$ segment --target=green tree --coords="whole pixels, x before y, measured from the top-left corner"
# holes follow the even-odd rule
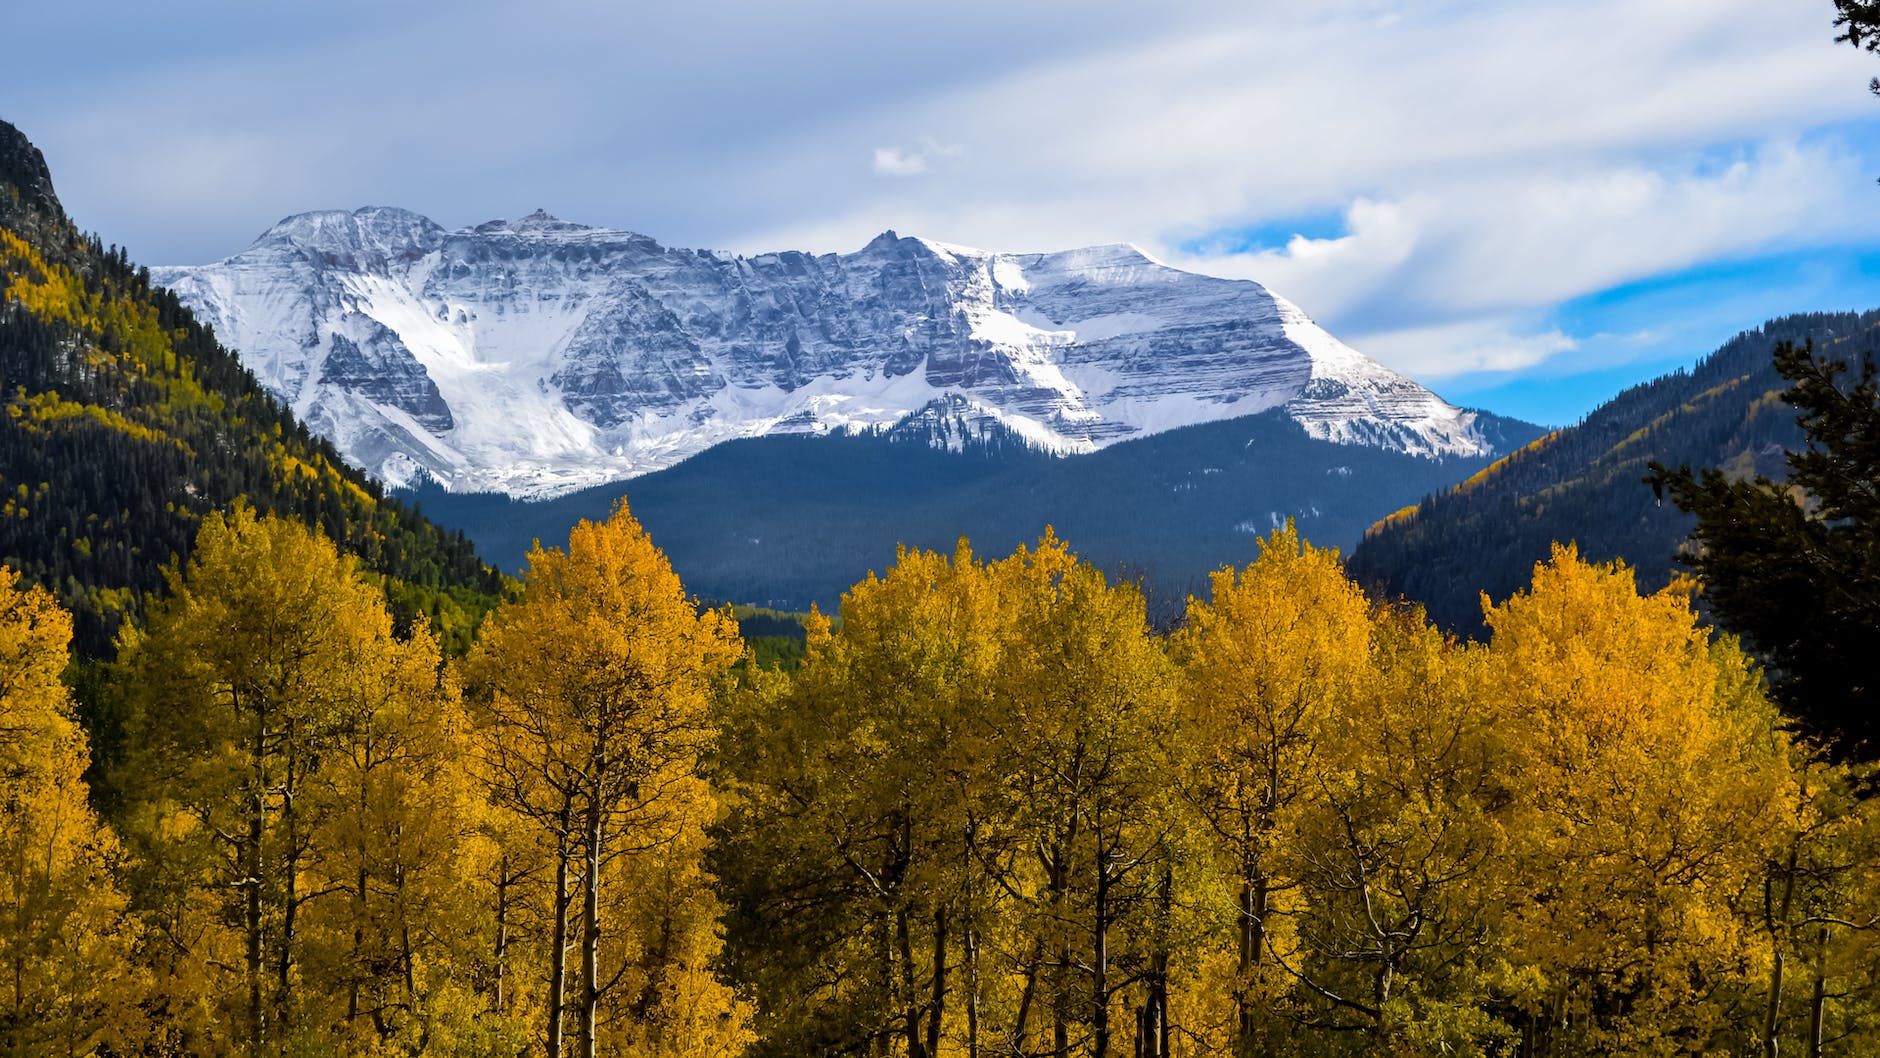
[[[1871,52],[1880,53],[1880,0],[1835,0],[1838,13],[1834,24],[1841,29],[1841,33],[1836,39]],[[1880,95],[1880,77],[1870,81],[1870,89]]]
[[[1670,471],[1654,462],[1648,481],[1698,518],[1693,534],[1701,549],[1685,560],[1702,578],[1706,603],[1770,665],[1774,695],[1807,733],[1823,739],[1840,755],[1863,759],[1880,758],[1880,656],[1872,649],[1875,628],[1880,627],[1880,386],[1873,357],[1865,356],[1852,380],[1848,363],[1815,354],[1812,341],[1801,347],[1782,342],[1774,352],[1777,369],[1792,384],[1782,397],[1795,410],[1808,439],[1807,449],[1789,454],[1789,481],[1733,480],[1717,469]]]

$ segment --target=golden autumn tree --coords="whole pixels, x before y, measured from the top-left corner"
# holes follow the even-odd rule
[[[464,1055],[514,1050],[526,1037],[520,1023],[486,1007],[475,984],[488,958],[481,942],[487,934],[487,895],[480,884],[495,850],[484,835],[488,801],[475,770],[462,705],[454,685],[439,680],[441,658],[437,639],[421,627],[402,642],[389,641],[390,616],[380,613],[369,646],[340,658],[331,743],[309,783],[306,799],[319,807],[307,882],[324,895],[307,906],[304,980],[321,1002],[320,1020],[348,1053],[376,1053],[381,1049],[416,1051],[434,1043]]]
[[[150,932],[151,959],[163,983],[160,1011],[168,1046],[191,1052],[283,1053],[309,1040],[341,1040],[346,1051],[412,1045],[436,1032],[438,1018],[470,1018],[440,986],[440,977],[468,971],[450,952],[465,923],[451,916],[462,901],[459,838],[466,827],[450,736],[455,697],[439,680],[438,644],[427,632],[398,640],[382,596],[328,540],[303,525],[238,507],[205,520],[188,564],[168,572],[170,595],[152,606],[146,631],[126,633],[120,645],[119,683],[131,706],[132,751],[119,784],[127,793],[127,828],[139,854],[134,895]]]
[[[987,735],[1000,780],[1001,808],[1022,849],[1001,884],[1015,895],[1021,948],[1010,955],[1022,983],[1002,1047],[1018,1052],[1083,1053],[1102,1058],[1128,1045],[1158,1054],[1166,1033],[1171,960],[1180,931],[1174,894],[1191,862],[1186,815],[1169,750],[1176,739],[1174,674],[1160,645],[1149,631],[1142,597],[1132,584],[1109,585],[1100,571],[1078,560],[1048,531],[1035,549],[1023,549],[991,571],[1012,618],[1010,648],[997,673]]]
[[[1295,940],[1288,965],[1316,1025],[1342,1031],[1367,1054],[1494,1053],[1509,1046],[1511,1031],[1489,1010],[1491,981],[1502,953],[1497,943],[1509,879],[1506,830],[1519,778],[1506,768],[1508,728],[1496,702],[1480,695],[1477,656],[1449,642],[1414,609],[1381,608],[1372,614],[1368,671],[1356,694],[1341,701],[1324,726],[1315,796],[1303,803],[1279,860],[1297,885],[1295,905],[1285,909]]]
[[[1876,778],[1873,765],[1829,762],[1813,746],[1803,742],[1794,750],[1793,795],[1782,800],[1795,814],[1778,822],[1760,894],[1753,893],[1750,908],[1767,945],[1769,962],[1757,1033],[1763,1055],[1865,1054],[1880,1046],[1880,797],[1872,796]]]
[[[1133,587],[1113,587],[1049,533],[1037,546],[982,565],[963,542],[952,557],[904,549],[886,576],[868,578],[844,594],[840,629],[813,620],[807,659],[793,681],[755,686],[735,703],[719,768],[733,802],[717,851],[732,909],[733,964],[758,990],[762,1054],[863,1053],[890,1055],[1115,1054],[1167,1038],[1166,1003],[1175,960],[1188,946],[1177,892],[1190,874],[1190,831],[1171,765],[1173,678]]]
[[[1513,825],[1512,850],[1523,886],[1508,911],[1511,972],[1504,984],[1532,1046],[1552,1051],[1645,1054],[1722,1047],[1743,1019],[1731,1009],[1763,951],[1744,904],[1774,852],[1782,820],[1795,816],[1786,745],[1752,668],[1730,640],[1714,641],[1696,621],[1683,584],[1643,597],[1623,565],[1587,563],[1570,547],[1557,546],[1550,561],[1537,566],[1530,589],[1486,610],[1493,637],[1483,666],[1483,686],[1505,704],[1510,771],[1518,778],[1523,818]]]
[[[1284,962],[1295,941],[1282,909],[1297,896],[1298,881],[1284,867],[1285,842],[1310,802],[1321,795],[1326,735],[1334,717],[1351,708],[1369,676],[1369,603],[1344,573],[1335,552],[1306,545],[1290,524],[1262,541],[1260,558],[1243,570],[1214,573],[1211,601],[1191,600],[1185,624],[1170,643],[1181,672],[1181,709],[1194,749],[1187,762],[1186,791],[1207,824],[1221,876],[1231,881],[1225,911],[1233,926],[1230,1031],[1210,1034],[1217,1046],[1253,1047],[1259,1039],[1286,1030],[1263,1016],[1292,987]]]
[[[43,588],[21,589],[17,572],[0,565],[0,1052],[9,1055],[91,1055],[104,1046],[119,1050],[135,1045],[141,1033],[136,1008],[142,984],[130,958],[137,933],[113,874],[119,855],[118,842],[89,809],[84,775],[88,750],[60,676],[67,663],[72,620]]]
[[[885,577],[871,575],[843,594],[840,632],[814,617],[805,662],[793,681],[749,688],[734,701],[723,744],[720,773],[735,801],[717,849],[733,915],[733,963],[757,989],[767,1054],[876,1046],[923,1058],[939,1053],[951,1032],[971,1051],[993,1018],[985,1006],[991,976],[981,956],[988,932],[996,932],[997,886],[985,876],[999,853],[998,817],[987,797],[1000,765],[986,755],[983,717],[994,670],[1009,646],[1009,616],[992,596],[986,571],[963,541],[953,556],[903,549]]]
[[[712,703],[716,678],[740,655],[735,625],[723,612],[701,610],[622,502],[606,523],[583,521],[572,530],[567,551],[537,547],[530,554],[521,597],[498,608],[467,663],[480,715],[480,737],[499,808],[524,819],[548,862],[545,916],[548,923],[544,1043],[550,1058],[561,1058],[569,1008],[575,1016],[579,1054],[734,1053],[745,1041],[745,1013],[736,996],[708,972],[715,949],[716,906],[700,872],[701,834],[716,808],[697,770],[713,734]],[[568,968],[565,953],[578,947],[578,964]]]

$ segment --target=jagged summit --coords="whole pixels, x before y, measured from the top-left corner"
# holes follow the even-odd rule
[[[307,257],[328,268],[348,268],[360,271],[384,271],[398,262],[410,262],[438,249],[447,231],[421,214],[395,207],[367,207],[355,210],[323,210],[296,214],[282,219],[257,238],[244,253],[228,261],[279,254]]]
[[[600,230],[587,225],[564,221],[539,208],[524,216],[513,220],[495,219],[476,226],[471,230],[478,234],[486,235],[500,233],[523,234],[558,234],[581,233]]]
[[[65,215],[54,190],[48,165],[42,153],[18,128],[0,119],[0,193],[8,185],[17,190],[25,207],[45,214],[54,219],[63,219]]]
[[[543,496],[657,470],[724,440],[770,433],[882,428],[937,407],[960,429],[996,430],[1053,453],[1079,453],[1173,428],[1282,408],[1314,437],[1435,457],[1488,452],[1473,416],[1352,350],[1260,284],[1196,275],[1165,265],[1128,243],[1027,255],[987,251],[885,231],[852,254],[769,253],[750,256],[666,248],[645,235],[568,223],[543,212],[452,231],[410,211],[378,208],[304,214],[284,220],[248,250],[215,265],[154,270],[240,350],[260,378],[355,461],[394,483],[421,470],[449,487]]]

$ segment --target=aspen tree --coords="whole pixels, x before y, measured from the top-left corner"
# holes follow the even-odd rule
[[[728,820],[720,853],[734,894],[734,921],[751,932],[733,956],[759,986],[769,1045],[780,1050],[847,1045],[921,1056],[938,1054],[950,1023],[970,1051],[978,1038],[988,977],[978,956],[996,899],[984,876],[1001,843],[986,797],[998,763],[987,758],[979,726],[992,669],[1007,646],[1005,615],[988,593],[986,572],[963,542],[953,557],[904,549],[884,578],[871,576],[844,593],[839,635],[815,619],[804,666],[786,688],[746,695],[726,738],[726,772],[739,806]]]
[[[308,1040],[341,1038],[412,1047],[435,1027],[441,976],[451,973],[452,909],[465,898],[459,848],[464,825],[448,733],[455,707],[453,691],[440,683],[437,641],[422,629],[404,642],[395,637],[383,597],[327,539],[295,522],[237,508],[205,519],[189,563],[168,573],[170,595],[152,606],[147,631],[127,633],[120,646],[120,685],[132,705],[133,751],[123,771],[128,830],[140,853],[135,897],[153,934],[168,1036],[183,1050],[233,1049],[252,1055],[280,1053]]]
[[[1166,941],[1160,894],[1166,876],[1185,860],[1185,823],[1167,749],[1174,735],[1174,678],[1167,659],[1147,628],[1142,597],[1131,585],[1109,586],[1100,572],[1076,560],[1049,531],[1034,550],[1022,549],[995,571],[1014,609],[1013,648],[1000,668],[996,689],[1001,708],[990,717],[1008,817],[1026,845],[1010,889],[1027,895],[1032,954],[1023,965],[1024,983],[1009,1046],[1065,1056],[1075,1050],[1101,1058],[1114,1052],[1129,1035],[1120,998],[1145,986],[1160,998]],[[1031,1046],[1033,1015],[1049,1027],[1050,1037]]]
[[[1492,636],[1483,684],[1505,703],[1507,722],[1519,735],[1508,742],[1527,817],[1515,835],[1515,857],[1526,888],[1510,909],[1509,936],[1514,961],[1529,968],[1512,990],[1536,1045],[1648,1054],[1732,1032],[1726,995],[1715,984],[1740,977],[1736,968],[1753,957],[1754,922],[1737,910],[1780,836],[1779,822],[1794,813],[1785,744],[1748,661],[1728,639],[1713,643],[1692,614],[1686,584],[1641,597],[1624,565],[1586,563],[1572,547],[1556,546],[1551,561],[1537,565],[1530,589],[1486,610]]]
[[[716,678],[740,655],[735,626],[725,613],[701,610],[622,502],[606,523],[581,522],[572,530],[567,551],[537,547],[530,554],[521,597],[493,613],[467,667],[478,693],[484,747],[500,806],[530,821],[553,865],[549,894],[548,988],[543,1004],[545,1046],[551,1058],[561,1058],[568,1010],[574,1010],[580,1058],[594,1058],[600,1048],[600,1022],[626,981],[636,980],[644,1002],[627,1004],[632,1016],[622,1035],[639,1034],[673,1012],[709,1004],[721,1045],[728,1048],[744,1034],[742,1009],[698,962],[712,953],[702,942],[682,951],[623,944],[632,923],[609,916],[609,877],[644,887],[646,862],[690,848],[710,815],[709,792],[698,775],[699,757],[714,736],[710,709]],[[678,914],[711,897],[703,887],[687,884],[669,892],[666,913]],[[577,964],[570,969],[565,955],[578,947]],[[623,957],[641,961],[623,969]]]
[[[18,1056],[49,1054],[82,1055],[134,1047],[142,1033],[136,1006],[143,984],[129,957],[138,934],[113,875],[119,856],[118,843],[91,811],[83,778],[88,752],[60,675],[67,662],[72,620],[43,588],[21,589],[17,572],[0,565],[0,1053]]]
[[[1295,941],[1283,910],[1300,883],[1283,868],[1282,845],[1300,815],[1320,793],[1326,731],[1334,716],[1350,709],[1367,676],[1370,627],[1367,602],[1339,565],[1336,553],[1304,544],[1291,524],[1262,540],[1260,557],[1243,570],[1224,570],[1213,574],[1211,601],[1190,600],[1186,621],[1170,645],[1181,671],[1182,711],[1195,749],[1185,782],[1187,795],[1206,821],[1221,871],[1233,887],[1225,895],[1236,938],[1232,993],[1234,1046],[1244,1051],[1277,1029],[1261,1017],[1292,984],[1282,962]]]
[[[1477,656],[1450,644],[1413,609],[1383,609],[1374,614],[1368,678],[1327,721],[1317,795],[1302,807],[1294,838],[1279,858],[1298,883],[1297,946],[1290,968],[1324,1025],[1363,1031],[1364,1049],[1373,1054],[1474,1053],[1508,1046],[1510,1030],[1489,1012],[1489,979],[1502,951],[1493,943],[1508,896],[1507,827],[1513,810],[1515,777],[1504,770],[1506,730],[1493,701],[1480,697]]]

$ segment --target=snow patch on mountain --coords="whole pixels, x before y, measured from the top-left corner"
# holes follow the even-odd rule
[[[665,247],[643,235],[570,223],[541,212],[452,231],[405,209],[374,208],[301,214],[281,221],[239,254],[214,264],[152,270],[241,354],[258,378],[354,462],[395,485],[425,473],[450,488],[543,497],[658,470],[725,440],[769,434],[881,429],[940,407],[953,425],[928,432],[956,440],[994,423],[1045,450],[1067,455],[1170,429],[1282,407],[1314,437],[1432,456],[1484,454],[1490,449],[1469,414],[1349,348],[1260,284],[1183,273],[1124,243],[1046,254],[1002,254],[886,232],[853,254],[770,253],[750,257]]]

